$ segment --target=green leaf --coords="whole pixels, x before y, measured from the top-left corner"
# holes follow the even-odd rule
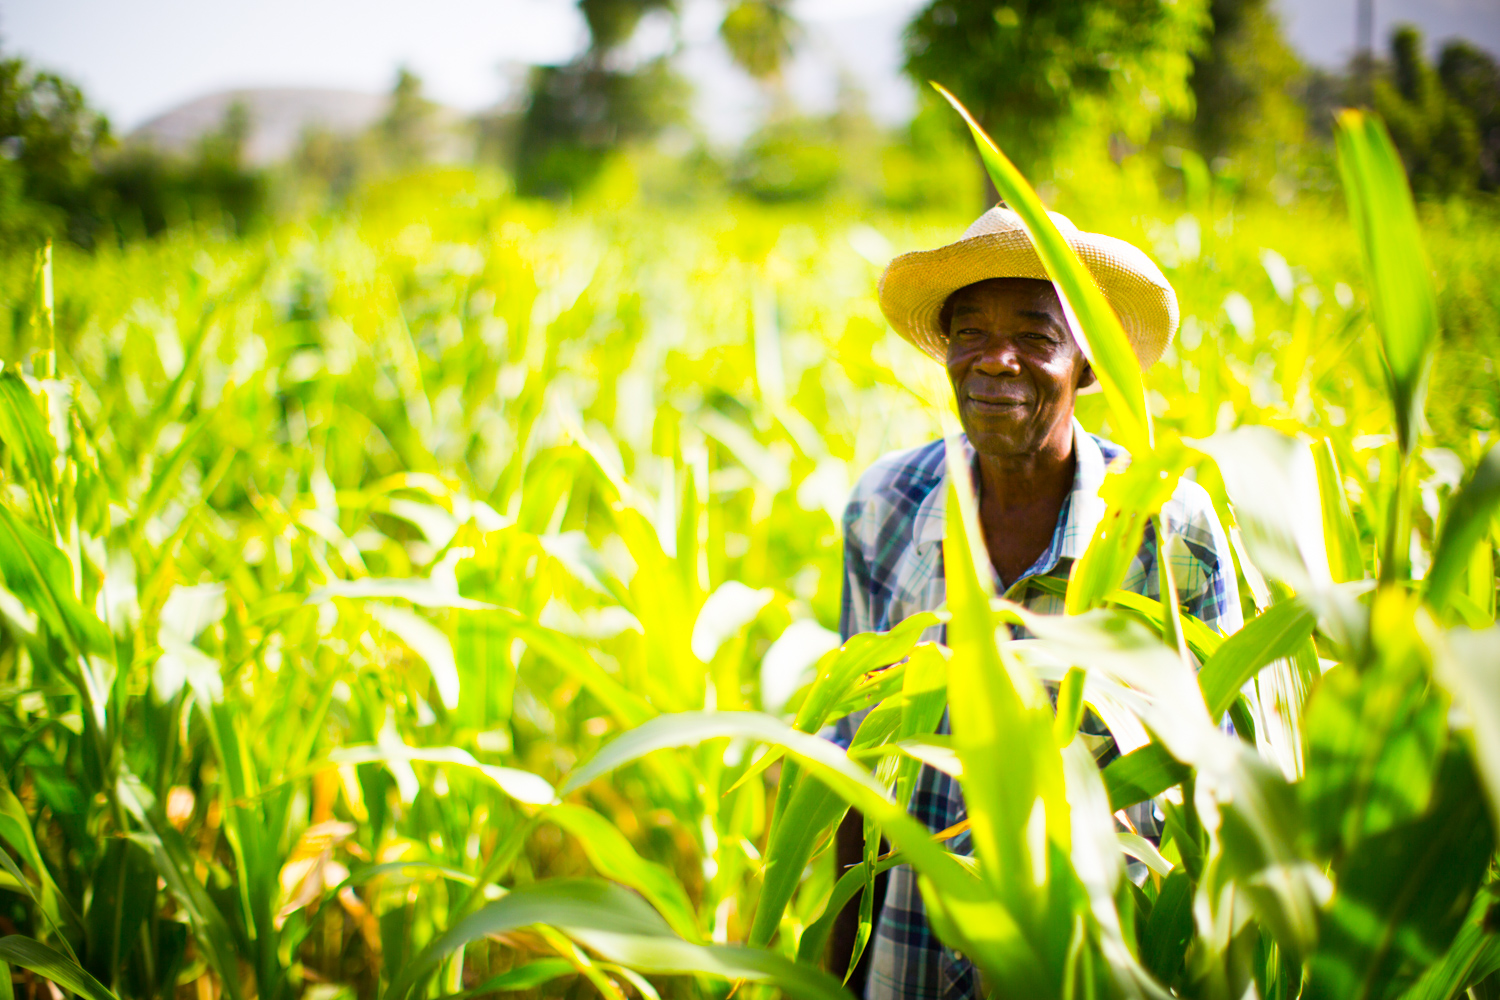
[[[1469,913],[1456,937],[1440,961],[1430,965],[1413,988],[1402,995],[1402,1000],[1449,1000],[1460,995],[1468,988],[1500,969],[1500,938],[1486,928],[1486,915],[1495,904],[1494,897],[1488,893],[1481,892],[1476,895]]]
[[[51,525],[57,520],[52,501],[57,487],[53,461],[57,449],[49,432],[46,418],[25,379],[13,368],[6,368],[0,375],[0,438],[15,457],[18,468],[24,470],[34,490],[33,495],[44,508],[37,512]]]
[[[1150,628],[1158,635],[1162,633],[1163,605],[1158,600],[1124,590],[1114,590],[1101,600],[1104,607],[1124,611],[1133,619]],[[1201,661],[1207,661],[1225,641],[1225,637],[1198,618],[1179,612],[1178,621],[1190,651]],[[1065,596],[1068,585],[1051,578],[1033,578],[1030,584],[1058,596]]]
[[[1078,614],[1101,605],[1110,594],[1118,591],[1141,547],[1146,526],[1172,496],[1190,453],[1178,443],[1174,442],[1152,452],[1134,457],[1124,471],[1108,474],[1098,493],[1107,505],[1106,513],[1097,526],[1087,549],[1070,571],[1065,603],[1068,614]]]
[[[1307,640],[1316,624],[1316,613],[1304,602],[1294,598],[1272,606],[1249,622],[1238,632],[1228,638],[1214,655],[1204,663],[1198,674],[1198,681],[1213,720],[1217,722],[1238,695],[1241,687],[1272,661],[1293,656]]]
[[[456,747],[423,747],[359,744],[334,749],[327,758],[331,764],[360,764],[369,763],[416,762],[456,766],[483,777],[504,793],[519,802],[534,805],[545,805],[556,801],[556,794],[546,780],[530,772],[518,769],[482,764],[467,751]]]
[[[1183,969],[1186,952],[1193,936],[1193,885],[1185,868],[1180,866],[1163,881],[1140,943],[1141,960],[1161,982],[1168,985],[1174,984]]]
[[[402,1000],[440,960],[471,941],[537,924],[555,927],[608,960],[642,972],[657,974],[702,974],[724,979],[743,979],[775,985],[797,1000],[848,1000],[848,994],[827,974],[767,951],[731,946],[694,944],[675,936],[662,918],[639,897],[622,888],[597,880],[551,879],[518,888],[458,922],[396,973],[386,994],[388,1000]]]
[[[0,567],[7,588],[15,595],[79,655],[93,654],[113,659],[113,642],[107,627],[77,599],[73,589],[73,571],[67,556],[55,545],[16,518],[8,509],[0,505]]]
[[[240,1000],[239,959],[234,937],[223,915],[196,875],[196,861],[179,832],[159,819],[156,802],[150,791],[130,771],[124,771],[119,778],[116,794],[122,806],[143,829],[128,836],[150,854],[157,870],[193,931],[202,955],[219,976],[231,1000]]]
[[[33,939],[18,934],[0,938],[0,960],[28,969],[89,1000],[119,1000],[114,994],[75,962]]]
[[[967,892],[970,879],[949,855],[931,840],[929,831],[897,805],[869,774],[856,767],[838,747],[824,739],[797,731],[771,716],[749,712],[691,712],[660,716],[616,738],[570,775],[558,794],[564,797],[604,774],[662,748],[695,746],[709,739],[742,737],[779,746],[848,803],[879,822],[891,842],[908,854],[910,863],[939,880],[950,891]]]
[[[836,883],[820,915],[804,930],[798,946],[797,960],[802,963],[815,964],[820,961],[835,922],[849,901],[866,889],[871,878],[905,862],[905,858],[897,851],[880,859],[872,866],[866,861],[849,868]]]
[[[1426,601],[1434,610],[1441,612],[1446,609],[1456,588],[1461,584],[1469,567],[1471,552],[1487,535],[1500,507],[1500,444],[1487,452],[1471,475],[1449,500],[1434,552],[1432,565],[1426,577]]]
[[[1109,408],[1111,429],[1126,450],[1139,457],[1150,453],[1153,446],[1151,421],[1139,362],[1116,315],[1095,280],[1057,228],[1033,188],[961,103],[941,85],[931,84],[960,113],[969,128],[987,170],[999,194],[1021,218],[1029,236],[1056,287],[1075,334],[1098,379]]]
[[[802,732],[816,732],[830,721],[834,708],[849,695],[864,675],[873,670],[896,663],[908,655],[926,629],[940,623],[941,619],[931,612],[922,612],[909,617],[885,633],[861,633],[851,637],[840,649],[828,653],[819,661],[816,678],[796,716],[793,727]]]
[[[701,932],[691,903],[681,884],[667,868],[642,858],[624,835],[609,821],[592,810],[569,804],[556,804],[546,808],[546,818],[578,838],[591,863],[602,875],[636,889],[663,915],[676,933],[691,941],[701,940]]]
[[[1075,737],[1084,712],[1083,694],[1085,674],[1083,670],[1077,667],[1070,667],[1058,689],[1055,718],[1053,727],[1054,739],[1059,747],[1066,747]]]
[[[490,993],[529,990],[535,989],[563,976],[577,973],[576,967],[569,961],[559,958],[545,958],[526,963],[492,977],[469,989],[456,993],[445,995],[438,1000],[465,1000],[469,997],[486,995]]]
[[[1461,744],[1454,744],[1445,758],[1430,811],[1415,821],[1390,827],[1364,841],[1333,868],[1337,891],[1320,922],[1318,947],[1309,961],[1309,976],[1302,996],[1308,1000],[1380,1000],[1395,996],[1429,965],[1439,960],[1456,938],[1495,849],[1494,835],[1468,755]]]
[[[1324,674],[1308,701],[1304,717],[1306,776],[1300,787],[1314,847],[1323,857],[1357,849],[1363,839],[1421,815],[1427,808],[1446,741],[1447,701],[1426,682],[1420,665],[1401,659],[1386,659],[1361,674],[1349,665],[1338,665]]]
[[[1273,580],[1284,582],[1300,594],[1324,589],[1332,582],[1323,539],[1323,522],[1316,461],[1306,443],[1266,426],[1245,425],[1192,443],[1213,458],[1220,472],[1246,546],[1256,568]]]
[[[22,877],[11,861],[0,852],[0,860],[33,899],[55,931],[61,935],[65,924],[77,926],[81,921],[56,884],[45,862],[33,831],[32,822],[23,805],[5,782],[0,777],[0,837],[14,849],[24,863],[30,866],[37,874],[40,884],[40,894],[33,893],[29,882]],[[64,947],[72,950],[64,937]]]
[[[451,711],[457,708],[460,694],[460,682],[452,645],[447,635],[426,619],[406,609],[371,601],[364,610],[384,628],[398,637],[427,664],[443,707]]]
[[[949,610],[949,713],[954,745],[964,770],[962,785],[980,874],[994,902],[1012,915],[1012,923],[975,932],[962,900],[943,900],[943,907],[952,909],[948,930],[969,946],[956,945],[982,968],[996,990],[1006,994],[1033,995],[1055,980],[1065,947],[1039,918],[1048,911],[1047,872],[1053,842],[1066,852],[1071,839],[1071,820],[1065,790],[1063,759],[1053,737],[1053,713],[1046,692],[1026,665],[1001,659],[987,573],[979,575],[986,563],[973,491],[967,478],[967,467],[950,438],[948,464],[950,473],[943,552]],[[1047,914],[1071,927],[1073,917],[1064,909]]]
[[[1358,529],[1350,508],[1332,443],[1326,436],[1312,443],[1312,451],[1315,461],[1323,519],[1323,531],[1333,581],[1340,583],[1364,579],[1366,570]]]
[[[505,628],[526,642],[529,647],[570,674],[583,685],[625,726],[638,725],[657,714],[657,710],[646,700],[606,672],[577,641],[564,634],[537,624],[515,611],[503,608],[493,612]]]
[[[1190,767],[1177,761],[1160,744],[1152,742],[1114,760],[1103,769],[1103,778],[1108,791],[1111,810],[1116,811],[1155,797],[1170,788],[1181,783],[1191,771]]]
[[[1466,718],[1462,730],[1473,748],[1476,765],[1485,785],[1493,821],[1500,825],[1500,625],[1481,631],[1453,630],[1436,665],[1436,677],[1450,693]]]
[[[1339,113],[1336,129],[1339,166],[1350,214],[1363,256],[1375,326],[1383,349],[1390,394],[1395,410],[1398,439],[1404,454],[1413,452],[1422,420],[1423,397],[1438,329],[1436,298],[1410,189],[1398,154],[1381,120],[1365,111],[1347,109]]]

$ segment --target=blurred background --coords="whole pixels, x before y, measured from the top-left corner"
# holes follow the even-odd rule
[[[974,109],[1034,180],[1058,182],[1145,154],[1169,174],[1178,148],[1198,153],[1222,181],[1286,203],[1331,188],[1330,113],[1343,104],[1372,104],[1387,118],[1420,193],[1444,197],[1500,187],[1500,5],[1488,0],[1218,0],[1162,4],[1133,0],[998,5],[987,0],[441,0],[421,5],[275,0],[248,6],[169,1],[8,0],[0,12],[0,239],[30,243],[48,234],[83,246],[150,236],[176,223],[213,216],[240,232],[266,218],[343,199],[367,179],[428,164],[464,165],[497,172],[514,193],[565,201],[587,193],[619,160],[633,164],[643,195],[669,202],[738,196],[765,202],[844,201],[902,210],[940,206],[971,214],[983,205],[982,179],[948,113],[937,109],[922,80],[940,78]]]
[[[954,90],[1057,211],[1149,251],[1180,295],[1181,333],[1147,377],[1148,402],[1163,441],[1257,424],[1326,444],[1328,483],[1342,486],[1340,581],[1366,577],[1392,505],[1414,489],[1409,565],[1422,577],[1449,497],[1500,431],[1500,4],[1493,0],[264,0],[0,0],[0,402],[33,415],[25,450],[0,426],[0,516],[27,521],[85,623],[113,653],[107,733],[90,713],[91,690],[8,588],[0,588],[0,765],[0,811],[27,811],[25,864],[56,876],[58,898],[88,916],[79,961],[124,997],[343,1000],[371,997],[494,888],[592,872],[667,888],[686,926],[719,943],[745,940],[760,895],[774,772],[744,783],[751,757],[708,740],[668,766],[642,766],[570,797],[606,819],[542,819],[493,769],[558,783],[620,732],[659,712],[748,708],[786,714],[839,634],[842,512],[853,482],[880,454],[936,438],[951,393],[941,372],[885,324],[873,290],[893,253],[951,242],[991,199],[971,141],[924,81]],[[1441,320],[1420,447],[1407,470],[1333,143],[1336,108],[1376,108],[1406,161]],[[569,941],[516,935],[470,945],[441,974],[450,999],[519,969],[534,997],[622,995]],[[149,784],[180,888],[162,890],[111,769]],[[786,912],[776,947],[788,950],[817,918],[837,876],[826,851]],[[1494,622],[1496,534],[1468,567],[1474,628]],[[21,897],[2,893],[0,929],[62,938]],[[661,996],[763,999],[770,991],[684,979]],[[1079,398],[1083,426],[1109,434],[1102,394]],[[1207,460],[1192,471],[1228,518],[1223,480]]]

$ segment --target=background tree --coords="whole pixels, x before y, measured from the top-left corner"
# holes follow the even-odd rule
[[[1480,151],[1478,130],[1473,117],[1465,107],[1450,95],[1438,73],[1423,55],[1421,34],[1411,26],[1400,27],[1391,35],[1391,66],[1388,76],[1375,80],[1373,91],[1375,107],[1384,118],[1409,173],[1414,190],[1422,194],[1445,195],[1470,189],[1478,178]]]
[[[1478,155],[1479,186],[1486,190],[1500,190],[1500,65],[1493,56],[1465,41],[1454,41],[1446,44],[1439,59],[1438,76],[1449,97],[1467,111],[1472,118],[1478,133],[1479,148]]]
[[[387,112],[374,129],[383,158],[394,169],[407,169],[427,161],[434,145],[433,124],[435,105],[423,96],[421,78],[403,66],[398,71],[397,80],[392,90]]]
[[[786,0],[739,0],[733,3],[720,26],[720,35],[736,64],[760,82],[778,82],[783,68],[792,55],[801,32]]]
[[[590,32],[591,44],[579,57],[563,66],[535,66],[529,81],[529,100],[517,130],[514,170],[518,191],[558,197],[581,188],[597,175],[610,152],[621,143],[652,137],[667,125],[685,118],[687,89],[664,55],[625,69],[614,56],[630,40],[643,16],[655,10],[675,15],[674,0],[578,0]]]
[[[56,74],[32,71],[20,58],[0,60],[0,240],[28,239],[33,241],[55,235],[70,235],[79,240],[86,238],[89,227],[95,155],[112,144],[108,121],[103,115],[89,108],[79,88]]]
[[[1193,144],[1206,159],[1252,152],[1275,152],[1264,147],[1297,142],[1303,138],[1304,112],[1292,93],[1305,73],[1300,61],[1286,42],[1269,0],[1210,0],[1209,11],[1210,22],[1204,47],[1193,54],[1190,82],[1195,108],[1191,129]]]
[[[1043,0],[997,5],[991,0],[936,0],[921,11],[905,31],[905,69],[922,88],[929,79],[943,83],[963,101],[1018,165],[1032,177],[1043,176],[1058,145],[1082,125],[1117,130],[1140,142],[1166,113],[1186,113],[1192,105],[1188,80],[1206,16],[1206,0]]]

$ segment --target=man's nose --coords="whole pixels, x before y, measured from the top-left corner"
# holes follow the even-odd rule
[[[1020,368],[1017,349],[1013,339],[1008,337],[992,337],[987,342],[975,366],[982,373],[994,375],[1019,374]]]

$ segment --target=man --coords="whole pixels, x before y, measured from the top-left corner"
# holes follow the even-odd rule
[[[971,461],[982,529],[997,592],[1038,612],[1062,613],[1062,597],[1033,584],[1042,577],[1062,582],[1087,546],[1106,507],[1097,494],[1108,464],[1125,456],[1122,448],[1085,432],[1074,418],[1075,396],[1096,382],[1088,361],[1074,340],[1054,288],[1017,215],[999,205],[979,218],[956,244],[899,257],[887,267],[879,286],[881,310],[898,333],[947,368],[964,432],[961,450]],[[858,632],[888,629],[914,613],[938,608],[946,601],[942,549],[947,481],[945,444],[940,441],[882,458],[861,477],[844,514],[845,576],[841,630],[844,639]],[[965,1000],[978,994],[973,966],[940,944],[928,925],[912,871],[893,869],[868,954],[867,1000]],[[1183,541],[1170,549],[1171,570],[1184,611],[1227,633],[1241,626],[1235,570],[1224,532],[1202,487],[1184,480],[1160,513],[1164,531]],[[1177,327],[1177,298],[1163,275],[1144,253],[1122,240],[1079,231],[1065,217],[1052,217],[1095,278],[1119,317],[1143,370],[1160,358]],[[909,807],[935,833],[966,817],[961,791],[951,777],[924,767]],[[1150,529],[1122,585],[1130,592],[1158,596],[1157,540]],[[841,868],[861,861],[861,819],[852,812],[839,830],[837,853]],[[847,965],[855,911],[852,903],[835,938],[831,966],[840,974]],[[860,719],[852,716],[836,724],[834,740],[847,747]],[[950,849],[967,852],[966,834],[950,842]],[[929,630],[924,639],[944,641],[941,626]]]

